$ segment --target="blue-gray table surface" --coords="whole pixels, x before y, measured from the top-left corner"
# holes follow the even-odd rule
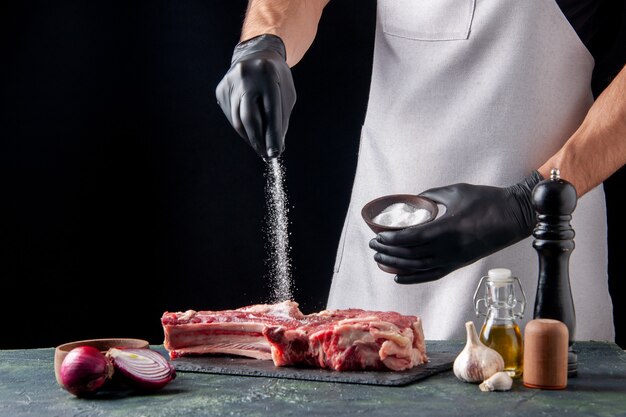
[[[481,393],[477,385],[459,382],[450,370],[407,386],[391,387],[319,382],[284,379],[180,372],[175,380],[159,392],[149,395],[140,395],[123,392],[100,395],[93,399],[78,399],[60,388],[55,381],[53,365],[54,349],[0,350],[0,416],[12,417],[29,416],[118,416],[122,417],[143,416],[337,416],[346,415],[415,416],[419,415],[430,416],[626,416],[626,353],[613,343],[597,342],[577,342],[575,346],[579,359],[579,376],[569,380],[567,389],[556,391],[527,389],[518,379],[510,392]],[[432,351],[456,349],[460,351],[463,345],[461,341],[430,341],[427,346]],[[152,347],[162,351],[162,346]]]

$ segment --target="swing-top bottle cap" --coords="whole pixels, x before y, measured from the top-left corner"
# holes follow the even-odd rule
[[[512,276],[512,274],[511,270],[504,268],[496,268],[488,270],[488,274],[489,280],[495,282],[501,282],[510,280]]]

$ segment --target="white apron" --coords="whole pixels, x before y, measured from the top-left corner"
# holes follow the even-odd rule
[[[351,199],[339,246],[328,304],[329,309],[354,307],[381,310],[393,310],[422,316],[426,339],[464,338],[464,321],[475,320],[472,297],[479,280],[492,267],[510,268],[522,283],[528,300],[522,327],[532,317],[537,281],[538,260],[531,237],[434,282],[411,285],[396,284],[392,276],[378,269],[367,242],[375,236],[359,215],[363,205],[379,196],[398,193],[419,193],[429,188],[461,182],[498,186],[507,186],[518,182],[541,165],[559,149],[581,123],[593,101],[590,83],[594,60],[554,0],[379,0],[373,69],[369,103],[361,138],[358,163]],[[570,274],[577,321],[576,340],[614,340],[612,305],[608,290],[605,201],[601,185],[581,198],[573,215],[576,248],[571,256]]]

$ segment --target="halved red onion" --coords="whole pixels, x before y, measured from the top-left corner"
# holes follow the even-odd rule
[[[61,365],[60,372],[60,379],[63,387],[71,393],[77,396],[86,396],[95,392],[113,375],[113,367],[109,359],[96,348],[92,346],[81,346],[73,349],[67,354]]]
[[[107,353],[107,357],[110,358],[118,374],[121,374],[128,385],[138,390],[149,391],[158,390],[174,379],[176,375],[174,367],[160,354],[153,350],[146,348],[110,348]]]

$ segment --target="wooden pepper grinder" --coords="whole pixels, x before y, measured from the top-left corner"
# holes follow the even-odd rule
[[[537,291],[534,309],[534,318],[554,319],[562,322],[567,326],[569,334],[568,371],[568,377],[573,377],[577,375],[577,355],[572,349],[575,333],[576,322],[574,305],[570,286],[569,273],[569,258],[575,247],[574,240],[575,233],[570,223],[577,201],[576,191],[572,184],[560,178],[560,171],[554,167],[550,173],[550,178],[539,183],[535,187],[532,194],[532,201],[537,213],[537,225],[533,233],[534,239],[533,246],[537,251],[539,259],[539,271]]]

